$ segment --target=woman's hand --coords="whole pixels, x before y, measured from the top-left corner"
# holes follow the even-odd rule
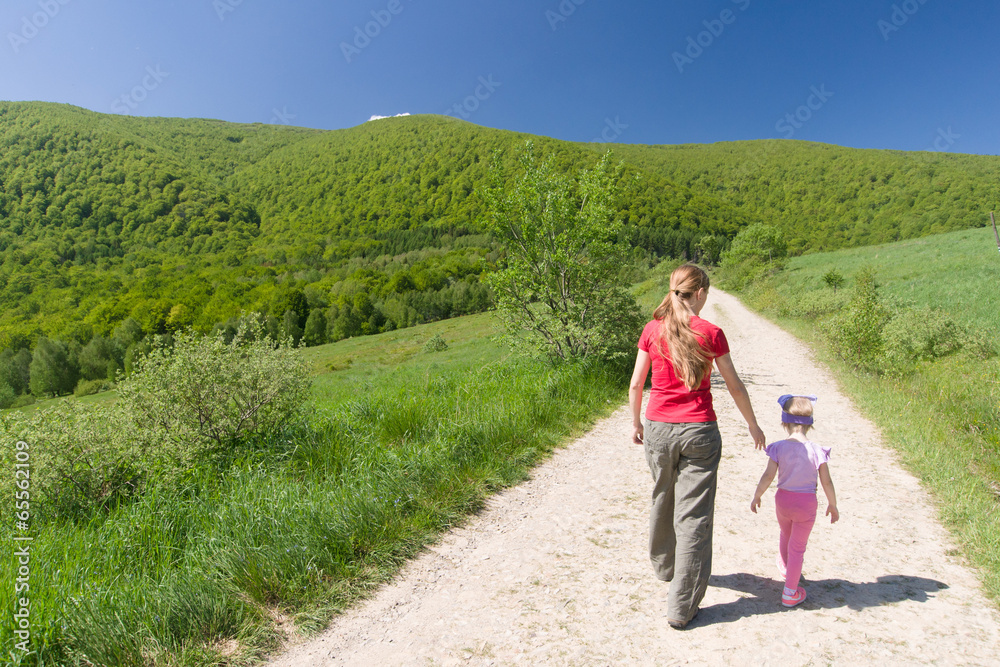
[[[640,349],[637,353],[636,362],[630,383],[629,396],[630,409],[633,417],[633,430],[632,443],[637,444],[642,444],[644,435],[641,412],[644,387],[651,365],[651,359],[649,353]]]
[[[760,450],[765,448],[766,444],[766,438],[762,430],[755,424],[750,426],[750,433],[755,445],[755,449]]]

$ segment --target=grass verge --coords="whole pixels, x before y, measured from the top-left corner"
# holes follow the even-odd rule
[[[526,479],[529,469],[562,443],[620,404],[628,374],[616,369],[578,364],[555,367],[509,356],[487,339],[492,320],[482,315],[310,349],[313,366],[328,371],[316,377],[310,418],[267,440],[247,443],[224,464],[192,469],[175,487],[155,489],[133,503],[78,521],[33,525],[29,569],[32,654],[11,653],[15,665],[178,665],[251,664],[281,645],[286,618],[302,631],[311,632],[391,576],[443,530],[464,520],[491,492]],[[0,604],[0,643],[5,653],[14,646],[13,602],[8,595]],[[11,592],[18,574],[16,558],[0,561],[0,586]],[[424,352],[426,340],[439,333],[448,345],[444,351]],[[0,520],[13,528],[13,510]]]

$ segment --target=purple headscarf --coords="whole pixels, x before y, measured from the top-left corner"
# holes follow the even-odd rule
[[[778,403],[782,408],[782,423],[812,425],[814,421],[812,416],[802,416],[792,415],[785,411],[785,404],[792,398],[798,397],[807,399],[814,403],[819,399],[815,396],[811,395],[797,395],[785,394],[778,398]]]

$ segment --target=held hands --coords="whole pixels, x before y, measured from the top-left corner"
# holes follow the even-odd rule
[[[826,515],[831,516],[831,523],[836,523],[839,519],[839,511],[835,505],[829,505],[826,511]]]

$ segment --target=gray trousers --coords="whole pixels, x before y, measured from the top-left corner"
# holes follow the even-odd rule
[[[722,441],[716,422],[675,424],[644,420],[644,449],[654,483],[650,521],[650,556],[657,578],[670,582],[668,605],[668,619],[686,622],[694,615],[706,592],[711,571],[714,509]]]

